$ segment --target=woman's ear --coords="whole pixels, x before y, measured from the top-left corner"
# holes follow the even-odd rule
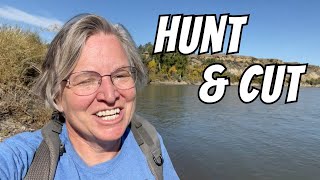
[[[61,85],[60,83],[60,92],[59,90],[55,98],[54,97],[54,101],[57,107],[56,107],[59,112],[64,112],[62,100],[63,92],[65,91],[63,91],[66,85],[65,81],[62,81]]]
[[[58,94],[56,98],[55,97],[54,101],[57,106],[57,110],[60,112],[63,112],[62,99],[62,95],[60,94]]]

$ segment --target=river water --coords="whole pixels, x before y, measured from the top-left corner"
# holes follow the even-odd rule
[[[320,178],[320,89],[316,88],[300,88],[298,103],[285,104],[285,90],[279,102],[269,105],[263,104],[258,97],[253,103],[245,104],[239,100],[237,86],[228,87],[225,97],[218,104],[203,104],[198,98],[198,86],[171,86],[151,85],[138,93],[137,108],[138,113],[142,115],[154,124],[162,137],[178,174],[181,179],[207,179],[230,180],[252,180],[257,179],[266,180],[270,179],[275,180],[315,180]]]

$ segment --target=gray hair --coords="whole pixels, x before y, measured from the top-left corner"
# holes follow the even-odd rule
[[[42,72],[34,88],[35,93],[45,100],[46,105],[54,109],[58,109],[55,100],[61,93],[61,82],[68,77],[75,67],[78,61],[82,49],[86,41],[90,36],[102,32],[108,34],[114,35],[117,37],[124,49],[128,58],[130,65],[136,67],[137,71],[137,79],[136,88],[141,88],[146,82],[146,70],[133,40],[126,28],[120,24],[112,24],[102,17],[91,14],[81,14],[74,17],[67,22],[58,33],[53,40],[50,45],[46,56],[42,66]]]

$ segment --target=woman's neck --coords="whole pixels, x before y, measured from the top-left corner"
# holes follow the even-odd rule
[[[121,144],[121,138],[117,140],[114,141],[102,142],[100,144],[98,140],[87,140],[79,135],[75,132],[67,128],[70,141],[74,148],[77,153],[85,163],[89,166],[93,166],[107,161],[110,160],[116,156],[120,150]]]

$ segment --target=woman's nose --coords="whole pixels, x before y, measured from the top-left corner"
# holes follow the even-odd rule
[[[97,92],[97,93],[96,97],[98,101],[104,101],[108,103],[109,104],[113,104],[119,98],[120,94],[116,87],[113,84],[111,80],[110,76],[106,76],[102,78],[100,87],[99,88]]]

